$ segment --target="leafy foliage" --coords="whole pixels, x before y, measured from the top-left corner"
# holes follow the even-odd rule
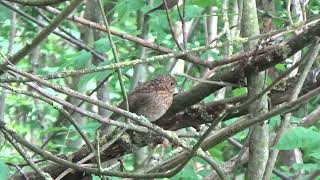
[[[16,94],[6,94],[4,121],[20,135],[37,146],[41,146],[51,133],[57,135],[43,148],[53,153],[69,155],[81,148],[84,142],[77,132],[54,107],[46,103],[24,95]],[[105,57],[106,61],[102,62],[96,60],[91,53],[73,45],[57,36],[52,34],[39,45],[39,60],[35,64],[31,53],[16,65],[19,69],[39,75],[46,75],[67,70],[79,70],[91,67],[97,67],[114,63],[112,49],[105,33],[91,39],[96,39],[87,45]],[[309,173],[319,169],[320,159],[320,139],[319,122],[313,128],[304,128],[300,127],[290,128],[273,148],[281,150],[291,150],[299,147],[303,152],[303,164],[295,164],[293,169],[297,171],[302,170]],[[160,4],[163,0],[155,0],[153,4],[147,5],[146,1],[138,0],[104,0],[105,8],[109,10],[107,14],[112,29],[127,34],[140,37],[141,31],[137,18],[137,11],[146,12]],[[188,42],[188,49],[206,45],[207,22],[206,17],[218,17],[217,28],[220,33],[224,29],[223,8],[223,1],[215,0],[187,0],[185,21],[188,23],[199,21]],[[123,100],[118,77],[115,72],[111,71],[97,72],[79,76],[53,80],[49,82],[65,87],[69,87],[87,95],[103,80],[111,73],[113,73],[107,82],[110,100],[110,104],[117,104]],[[167,22],[167,17],[164,11],[158,11],[150,14],[148,39],[155,44],[178,51]],[[15,53],[27,44],[38,34],[41,29],[21,16],[17,14],[17,32],[14,42],[11,55]],[[170,179],[202,179],[209,175],[212,171],[202,159],[195,157],[178,174]],[[23,159],[19,156],[10,144],[6,142],[1,148],[0,155],[0,179],[7,179],[9,173],[15,173],[15,167],[7,167],[6,162],[15,164],[24,163]],[[9,46],[9,35],[12,26],[11,22],[12,12],[0,4],[0,52],[5,55]],[[121,62],[127,62],[131,60],[140,58],[141,45],[113,36]],[[224,140],[223,142],[208,150],[210,156],[220,164],[222,164],[237,154],[240,150]],[[272,23],[275,29],[288,28],[288,22],[287,1],[279,0],[274,0],[274,9]],[[88,136],[91,141],[95,141],[96,131],[101,125],[97,121],[77,114],[70,113],[80,125],[81,130]],[[146,80],[158,75],[169,73],[173,60],[168,59],[160,62],[154,62],[146,64]],[[291,123],[298,124],[302,118],[320,106],[320,97],[314,99],[292,114]],[[78,39],[82,39],[88,29],[76,23],[66,20],[61,23],[60,28]],[[223,60],[226,56],[227,47],[223,45],[212,50],[193,54],[204,60],[211,58],[215,61]],[[40,10],[50,21],[45,21],[36,8],[17,5],[19,9],[47,24],[57,15]],[[184,63],[183,68],[191,76],[202,79],[209,70],[196,64]],[[286,71],[289,66],[287,62],[275,64],[266,78],[268,86],[273,81],[274,77]],[[134,67],[125,67],[121,69],[124,76],[124,84],[127,91],[134,80]],[[193,88],[198,83],[181,77],[177,77],[178,85],[177,89],[187,91]],[[320,13],[320,0],[311,0],[307,7],[308,18]],[[227,88],[226,97],[238,97],[249,93],[246,86],[238,88]],[[56,97],[67,100],[75,105],[80,103],[72,98],[61,94],[50,88],[41,87],[47,92]],[[181,26],[179,15],[175,7],[168,12],[175,28]],[[276,116],[269,119],[270,134],[274,132],[281,124],[280,116]],[[135,159],[133,155],[124,157],[125,168],[130,171],[135,169]],[[233,136],[234,139],[243,144],[245,143],[249,133],[248,128]],[[100,110],[96,106],[85,103],[81,108],[97,114]],[[202,101],[207,104],[216,101],[219,96],[217,93],[213,93]],[[11,83],[10,86],[30,92],[31,88],[21,83]],[[175,149],[170,145],[164,152],[156,151],[155,156],[169,155]],[[225,128],[238,121],[238,116],[220,124]],[[230,22],[239,14],[231,10],[233,1],[229,8],[228,17]],[[85,6],[79,6],[73,15],[82,16],[85,10]],[[243,51],[242,44],[238,43],[232,46],[234,53]],[[206,15],[202,14],[211,6],[215,8],[214,14]],[[145,56],[150,57],[160,53],[147,49]],[[63,10],[68,3],[62,3],[54,7]],[[219,40],[226,43],[227,37],[223,36]],[[293,33],[287,33],[283,38],[291,37]],[[220,67],[214,69],[213,73],[219,72]],[[240,28],[238,23],[231,30]],[[38,166],[45,166],[49,163],[45,162]],[[288,176],[293,174],[287,169]],[[261,17],[268,16],[260,12]],[[42,159],[38,155],[33,159]],[[242,167],[236,171],[242,173]],[[101,179],[97,175],[92,179]],[[119,179],[114,176],[109,179]],[[147,154],[152,153],[149,148]],[[96,93],[91,96],[96,98]],[[26,170],[32,170],[28,166]]]
[[[285,150],[297,148],[302,148],[312,150],[320,150],[320,133],[312,130],[301,127],[296,127],[298,128],[293,128],[288,130],[288,132],[283,135],[278,143],[278,144],[274,147],[281,150]]]
[[[9,175],[9,170],[5,163],[3,162],[5,161],[0,160],[0,179],[4,180],[8,179]]]

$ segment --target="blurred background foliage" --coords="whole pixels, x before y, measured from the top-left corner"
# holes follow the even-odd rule
[[[15,94],[7,94],[6,99],[4,120],[21,135],[36,146],[41,146],[44,139],[49,133],[57,132],[66,138],[48,142],[47,150],[57,154],[69,154],[77,150],[66,143],[71,140],[80,140],[73,126],[55,127],[54,124],[60,114],[51,106],[42,102],[35,102],[33,98]],[[92,55],[88,52],[74,47],[52,34],[40,45],[40,55],[38,75],[44,75],[69,69],[82,69],[88,66]],[[301,148],[304,153],[304,164],[298,164],[293,168],[307,171],[320,170],[320,134],[319,124],[311,129],[297,128],[292,129],[285,134],[275,148],[283,150]],[[153,6],[148,6],[144,0],[120,0],[116,2],[109,0],[105,0],[104,3],[117,3],[112,10],[106,13],[113,17],[110,23],[113,29],[137,36],[140,32],[137,28],[136,11],[148,12]],[[175,45],[168,27],[165,13],[158,11],[151,15],[149,37],[157,44],[173,49]],[[187,0],[186,11],[186,20],[204,19],[201,12],[211,5],[217,7],[218,25],[219,32],[223,27],[222,16],[222,0]],[[23,164],[24,160],[17,153],[9,143],[1,141],[0,152],[0,179],[7,179],[9,170],[13,174],[16,170],[13,166],[8,166],[4,163]],[[17,34],[14,40],[13,54],[33,39],[37,32],[37,26],[18,15],[16,24]],[[172,179],[202,179],[211,172],[204,161],[195,157],[184,169]],[[0,4],[0,52],[6,55],[8,47],[8,36],[11,26],[10,20],[12,12]],[[138,47],[133,43],[113,36],[120,58],[121,62],[129,61],[138,58]],[[104,71],[81,76],[77,86],[78,91],[87,93],[94,89],[95,85],[114,71]],[[221,163],[234,155],[236,149],[228,143],[224,142],[209,150],[210,154]],[[99,66],[109,64],[114,62],[110,46],[104,33],[102,38],[89,45],[98,52],[106,54],[109,58],[107,62],[101,62],[96,65],[90,64],[89,66]],[[122,99],[118,78],[115,73],[108,81],[110,99],[113,104],[119,103]],[[157,74],[169,73],[168,69],[170,61],[148,63],[147,74],[148,80]],[[190,48],[205,45],[204,26],[198,26],[188,44]],[[292,116],[293,123],[320,105],[320,99],[316,98],[304,107],[308,111],[299,111]],[[94,140],[96,130],[99,126],[98,122],[88,119],[81,126],[82,130],[87,133],[90,138]],[[275,16],[288,20],[286,9],[286,1],[280,0],[274,0],[275,8]],[[76,24],[69,21],[64,21],[61,27],[74,36],[80,38],[81,32]],[[310,0],[307,8],[309,17],[320,13],[320,0]],[[127,90],[129,89],[132,76],[134,71],[132,67],[121,68],[125,76],[124,82]],[[224,49],[220,48],[215,51],[198,54],[203,58],[211,56],[216,60],[222,59]],[[26,71],[31,71],[31,60],[28,56],[18,63],[17,67]],[[190,75],[194,77],[201,77],[205,69],[199,66],[195,65]],[[183,84],[184,77],[177,77],[179,83],[185,91],[189,89],[194,85],[189,80]],[[133,156],[127,156],[125,163],[127,170],[133,170],[134,160]],[[33,7],[18,7],[34,17],[39,15]],[[230,96],[239,96],[246,93],[246,88],[235,88]],[[243,143],[249,131],[244,131],[233,137]],[[278,19],[274,19],[272,24],[278,28],[283,28],[287,26],[284,22]],[[271,119],[269,123],[271,129],[280,123],[280,116]],[[67,80],[63,79],[49,80],[62,86],[68,86]],[[171,11],[170,15],[173,22],[180,21],[176,11]],[[82,5],[73,15],[82,16],[84,9]],[[286,69],[285,64],[277,64],[276,69],[280,72]],[[39,122],[39,111],[45,117],[45,126]],[[216,98],[214,94],[205,100],[209,103]],[[61,2],[56,8],[62,9],[66,6]],[[158,55],[148,49],[148,56]],[[291,172],[288,168],[282,168],[289,176]],[[237,119],[226,121],[225,126]],[[154,4],[160,4],[161,0],[155,0]],[[20,84],[16,82],[14,86],[21,88]],[[48,13],[47,16],[52,19],[53,15]],[[165,153],[169,153],[171,148],[167,148]],[[25,171],[32,170],[26,166]],[[50,93],[55,91],[46,88]],[[31,157],[34,154],[27,152]],[[160,149],[156,154],[161,154]],[[36,156],[35,159],[42,159]]]

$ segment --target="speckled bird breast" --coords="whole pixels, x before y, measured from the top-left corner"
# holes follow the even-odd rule
[[[152,97],[146,97],[149,98],[153,98],[153,100],[152,101],[148,100],[145,100],[145,103],[146,102],[144,105],[139,108],[136,109],[136,114],[145,116],[147,118],[152,122],[157,120],[158,119],[163,115],[164,115],[171,105],[173,100],[173,96],[172,94],[168,95],[168,93],[164,93],[159,92],[155,93],[154,93]],[[140,100],[143,101],[144,100]]]

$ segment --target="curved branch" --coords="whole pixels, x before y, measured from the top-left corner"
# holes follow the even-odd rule
[[[258,68],[259,72],[265,70],[285,60],[286,58],[291,56],[311,43],[315,36],[320,36],[320,20],[312,27],[298,35],[293,37],[288,41],[279,45],[271,46],[275,47],[259,55],[254,59],[250,62],[248,62],[248,57],[245,57],[239,62],[234,66],[229,66],[222,69],[215,74],[207,80],[216,81],[220,81],[233,83],[237,83],[245,77],[245,73],[248,72],[254,68]],[[212,93],[218,90],[224,86],[222,86],[204,83],[198,83],[195,87],[188,91],[176,96],[175,97],[172,105],[165,115],[161,118],[166,118],[171,117],[178,112],[184,109],[201,101]]]
[[[7,1],[23,5],[32,6],[44,6],[55,5],[69,0],[7,0]]]
[[[164,119],[156,123],[165,129],[176,130],[181,129],[187,127],[196,127],[200,125],[208,122],[208,117],[210,118],[209,121],[214,120],[225,107],[225,104],[219,102],[215,102],[204,106],[206,105],[202,105],[191,107],[169,119]],[[124,146],[122,141],[117,141],[111,146],[109,150],[103,151],[101,155],[101,161],[104,161],[116,158],[125,154],[131,153],[140,148],[152,143],[151,141],[158,138],[151,138],[149,134],[145,134],[139,138],[143,138],[137,143],[126,144],[127,149],[122,146]],[[50,172],[51,177],[55,177],[62,173],[66,168],[58,164],[50,164],[42,170],[45,172]],[[81,160],[90,154],[90,150],[86,147],[82,147],[79,151],[72,154],[69,159],[73,162],[77,162]],[[316,77],[310,77],[310,80],[307,81],[305,85],[306,89],[303,90],[303,94],[312,91],[315,87],[319,87],[320,81],[315,82],[311,79],[320,79],[320,74]],[[232,103],[236,103],[240,101],[244,101],[246,99],[245,96],[240,96],[242,97],[233,98],[229,101],[223,101],[227,104]],[[31,173],[27,173],[28,177],[37,179],[39,175],[33,172],[29,172]],[[13,174],[12,179],[16,180],[20,180],[19,178],[24,176],[18,173],[14,175]],[[246,113],[247,109],[243,111],[233,115],[234,116],[240,116]],[[278,94],[277,96],[283,96],[286,94],[291,94],[286,91],[282,91],[282,95]],[[287,80],[295,83],[296,78]],[[274,103],[280,103],[282,102],[276,101]],[[224,133],[228,132],[225,129]],[[290,84],[289,82],[284,84]],[[77,173],[74,174],[76,177]],[[286,99],[281,99],[284,101]]]
[[[39,45],[45,38],[49,36],[49,34],[53,32],[58,25],[71,13],[72,13],[75,8],[83,1],[81,0],[73,0],[70,4],[70,5],[66,7],[64,11],[59,14],[52,22],[51,24],[50,24],[45,28],[34,38],[30,44],[27,44],[21,49],[11,57],[9,59],[10,63],[15,64],[19,62],[22,59],[29,53],[30,53],[32,49]],[[5,63],[0,64],[0,75],[4,74],[2,70],[6,67],[5,66],[9,64],[8,62],[3,62]]]
[[[241,78],[245,76],[245,72],[249,71],[253,68],[257,68],[260,72],[280,62],[306,46],[313,40],[315,36],[320,36],[320,21],[314,26],[312,27],[279,46],[274,46],[275,48],[258,56],[250,62],[246,61],[240,61],[237,65],[224,68],[217,72],[217,73],[209,79],[236,83],[241,80]],[[266,119],[273,115],[287,112],[292,110],[292,105],[298,105],[304,103],[312,97],[310,96],[315,96],[319,94],[320,88],[317,88],[306,95],[293,102],[279,108],[273,110],[254,119],[246,119],[235,123],[219,131],[211,136],[210,140],[206,141],[203,147],[205,149],[213,146],[219,143],[228,137],[250,126],[254,123],[257,123]],[[192,105],[197,103],[212,93],[221,88],[221,86],[203,83],[200,83],[189,91],[175,97],[174,104],[163,118],[170,118],[178,112]],[[151,142],[146,139],[148,139],[146,134],[140,142],[140,144],[133,144],[133,148],[124,148],[121,146],[121,142],[117,142],[112,148],[112,150],[103,152],[101,156],[102,160],[112,159],[121,155],[133,152],[137,148],[144,146]],[[89,153],[88,148],[83,148],[71,156],[73,162],[80,160]],[[49,171],[53,173],[61,173],[65,168],[58,165],[53,165],[45,168],[45,172]]]

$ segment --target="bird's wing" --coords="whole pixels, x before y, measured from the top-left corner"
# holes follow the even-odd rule
[[[128,98],[129,107],[129,111],[135,113],[133,112],[137,112],[139,108],[146,106],[152,97],[150,94],[146,93],[138,93],[134,95],[129,95]],[[111,117],[109,118],[114,120],[120,117],[120,114],[116,113],[113,113]],[[123,103],[122,101],[118,107],[122,109],[126,109],[125,104],[126,104],[124,100]]]

